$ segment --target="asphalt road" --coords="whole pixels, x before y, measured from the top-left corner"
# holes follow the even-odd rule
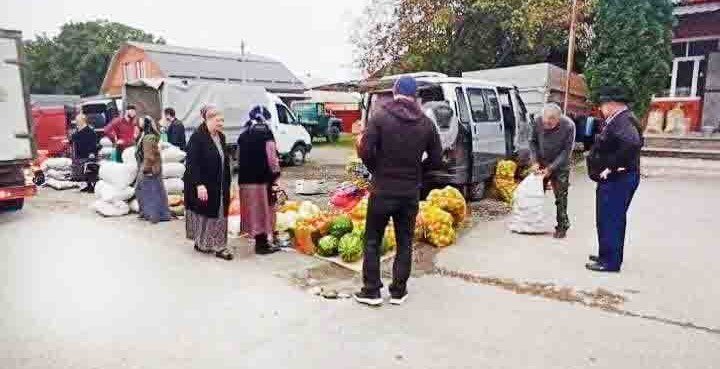
[[[717,223],[720,215],[716,178],[650,178],[643,181],[632,211],[625,269],[621,275],[597,275],[586,272],[582,266],[594,247],[591,185],[578,175],[570,192],[574,226],[567,241],[559,242],[547,237],[525,237],[508,234],[502,221],[481,224],[464,236],[458,244],[440,252],[436,265],[448,273],[427,275],[411,280],[411,299],[402,307],[364,308],[349,300],[324,300],[299,287],[285,276],[322,264],[313,259],[289,253],[226,262],[194,253],[184,237],[182,221],[152,226],[133,218],[101,219],[86,207],[92,201],[84,195],[42,190],[23,212],[0,215],[0,237],[4,254],[0,261],[0,368],[482,368],[717,368],[720,361],[720,298],[715,280],[718,275]],[[596,305],[567,298],[600,289],[627,300],[620,303],[590,299]],[[549,293],[534,293],[527,283],[539,284]]]

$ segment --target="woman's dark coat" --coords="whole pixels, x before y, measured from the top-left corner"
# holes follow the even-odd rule
[[[223,214],[227,216],[229,207],[231,174],[230,169],[230,156],[225,153],[224,164],[205,123],[202,123],[190,138],[187,146],[186,169],[184,177],[184,193],[186,209],[211,218],[218,218],[220,214],[220,204],[222,198]],[[197,190],[198,185],[204,185],[208,193],[208,202],[199,201]],[[220,132],[219,137],[222,148],[226,147],[225,136]]]

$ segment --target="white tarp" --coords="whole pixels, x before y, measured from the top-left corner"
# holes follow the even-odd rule
[[[256,105],[268,105],[269,101],[266,90],[262,87],[234,83],[181,80],[172,78],[162,79],[142,79],[125,85],[124,99],[130,104],[138,106],[140,115],[144,114],[157,115],[166,107],[173,107],[176,111],[177,118],[182,120],[188,131],[193,131],[201,124],[200,111],[205,104],[213,104],[223,111],[225,122],[225,132],[228,142],[235,142],[248,118],[249,110]],[[156,90],[157,95],[153,97],[149,96],[151,90]],[[157,121],[162,117],[153,116]],[[155,104],[161,104],[164,106],[150,106]]]

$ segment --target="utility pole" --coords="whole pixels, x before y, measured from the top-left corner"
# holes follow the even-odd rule
[[[577,12],[578,0],[573,0],[569,36],[569,46],[567,60],[564,103],[563,109],[566,115],[567,114],[569,105],[570,90],[571,84],[570,82],[573,71],[575,55],[576,32]]]
[[[246,83],[247,75],[246,71],[245,58],[245,53],[246,45],[244,40],[241,40],[241,58],[242,76],[242,80],[243,84]]]

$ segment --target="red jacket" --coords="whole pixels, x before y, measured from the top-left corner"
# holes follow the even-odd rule
[[[117,143],[117,141],[123,141],[123,145],[117,145],[121,148],[126,148],[135,145],[136,126],[133,121],[129,121],[124,117],[117,117],[110,124],[106,126],[104,130],[105,136],[109,138],[113,143]]]

